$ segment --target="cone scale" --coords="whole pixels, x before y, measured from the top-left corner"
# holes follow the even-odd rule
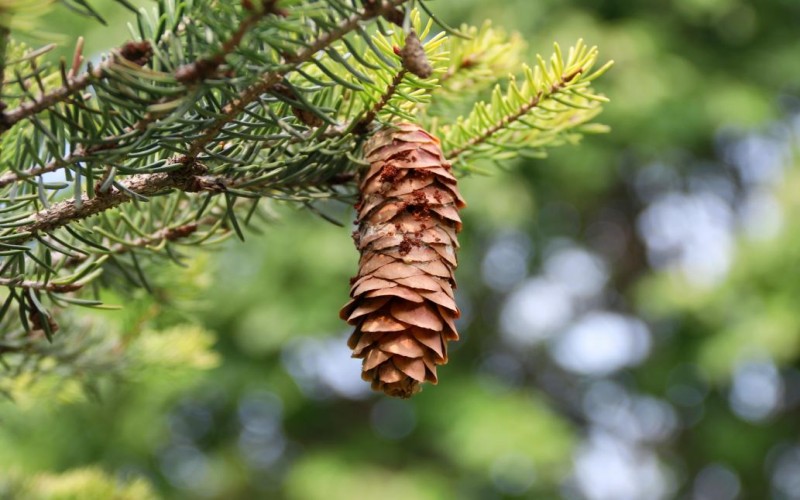
[[[351,300],[340,310],[340,316],[355,328],[348,341],[354,357],[362,359],[362,378],[371,383],[372,388],[392,396],[407,398],[420,390],[420,385],[425,382],[437,383],[436,366],[447,363],[447,341],[459,340],[454,321],[461,314],[454,300],[457,236],[462,226],[458,212],[465,204],[437,139],[416,125],[403,123],[377,133],[364,145],[364,155],[370,166],[361,179],[359,201],[356,205],[358,230],[352,235],[361,254],[358,274],[352,279]]]

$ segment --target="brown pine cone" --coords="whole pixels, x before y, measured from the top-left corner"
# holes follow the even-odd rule
[[[364,153],[370,165],[360,184],[361,196],[356,208],[358,228],[353,237],[361,254],[358,275],[352,280],[351,299],[341,310],[340,317],[356,327],[348,342],[354,357],[363,358],[362,378],[371,382],[372,388],[393,396],[406,398],[419,391],[422,381],[437,383],[436,366],[447,363],[446,341],[459,340],[454,321],[461,314],[454,301],[457,236],[462,226],[457,210],[465,205],[437,139],[416,125],[403,123],[379,132],[365,144]]]
[[[400,54],[402,59],[403,67],[411,73],[421,78],[429,78],[433,73],[433,68],[426,56],[422,43],[415,32],[411,31],[407,36],[405,42],[405,46],[401,49]]]

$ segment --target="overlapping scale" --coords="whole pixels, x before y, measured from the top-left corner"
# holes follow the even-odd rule
[[[353,238],[361,254],[358,274],[352,280],[351,299],[341,310],[340,317],[356,327],[348,342],[354,357],[362,358],[362,377],[371,383],[372,388],[393,396],[406,398],[419,391],[423,382],[437,383],[436,367],[447,362],[447,342],[459,338],[453,321],[461,315],[454,299],[457,235],[462,226],[457,210],[466,205],[457,188],[457,183],[441,150],[439,140],[416,125],[401,123],[377,133],[364,146],[365,156],[370,165],[360,182],[361,196],[356,206],[358,229]]]

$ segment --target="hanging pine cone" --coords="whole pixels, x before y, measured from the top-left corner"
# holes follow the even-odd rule
[[[437,139],[416,125],[404,123],[378,133],[365,144],[364,153],[371,166],[360,183],[361,197],[356,207],[358,228],[353,237],[361,254],[358,275],[352,280],[351,299],[341,310],[340,317],[356,327],[348,342],[354,357],[363,358],[362,378],[389,395],[406,398],[419,391],[422,381],[437,382],[436,366],[447,363],[446,341],[459,340],[454,321],[460,314],[454,300],[457,236],[462,226],[457,210],[465,205]]]

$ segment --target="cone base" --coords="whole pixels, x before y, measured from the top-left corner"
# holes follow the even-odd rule
[[[386,383],[380,380],[373,380],[371,384],[371,388],[377,391],[381,391],[390,396],[403,399],[407,399],[418,393],[422,390],[421,384],[417,381],[409,377],[407,377],[398,382]]]

